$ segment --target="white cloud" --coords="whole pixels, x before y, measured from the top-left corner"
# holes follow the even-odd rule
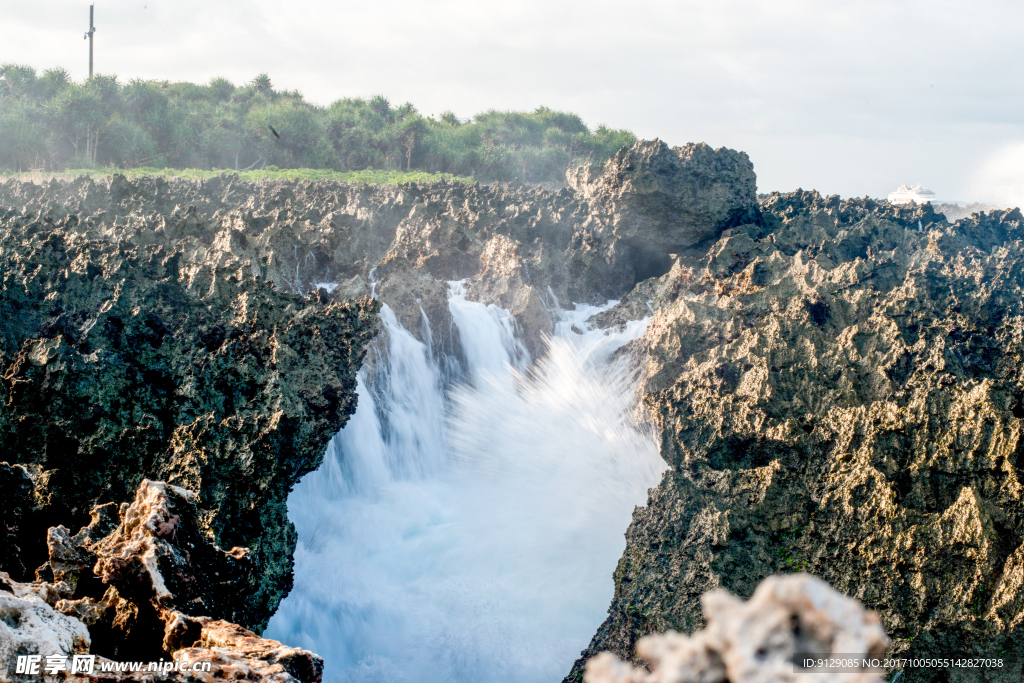
[[[960,1],[802,0],[742,0],[614,3],[606,1],[526,0],[489,3],[476,0],[391,0],[330,2],[322,0],[229,2],[225,0],[98,0],[97,70],[129,77],[204,81],[220,75],[241,83],[266,70],[279,87],[297,89],[316,102],[382,93],[397,101],[412,101],[426,114],[451,109],[465,117],[489,108],[526,109],[542,105],[575,111],[591,124],[605,123],[678,144],[694,140],[744,149],[753,158],[762,190],[813,187],[846,195],[882,195],[903,181],[923,182],[944,196],[970,197],[970,170],[983,150],[1024,136],[1024,72],[1015,66],[1024,59],[1018,28],[1024,24],[1024,4],[996,0]],[[85,74],[87,1],[57,0],[28,3],[0,0],[0,62],[15,61],[43,68],[62,64],[80,78]]]

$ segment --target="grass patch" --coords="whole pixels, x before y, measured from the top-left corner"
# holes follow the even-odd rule
[[[474,182],[474,178],[442,173],[431,173],[419,171],[376,170],[341,172],[324,169],[299,168],[293,169],[279,169],[272,167],[248,171],[157,168],[142,167],[127,169],[110,168],[90,169],[75,169],[59,172],[29,172],[0,175],[0,181],[11,179],[27,182],[43,182],[54,178],[70,180],[83,175],[94,178],[102,178],[120,174],[132,179],[148,176],[174,177],[195,180],[202,180],[224,175],[237,174],[241,180],[255,182],[283,180],[322,180],[380,185],[399,185],[409,183],[430,183],[446,180],[470,184]]]

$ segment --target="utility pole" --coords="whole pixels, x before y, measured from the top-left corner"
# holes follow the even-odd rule
[[[93,37],[96,30],[93,24],[94,18],[94,5],[91,3],[90,8],[89,31],[83,36],[89,40],[89,78],[93,78]]]
[[[90,9],[89,30],[84,36],[89,42],[89,79],[91,80],[93,76],[93,38],[96,30],[94,26],[94,4],[90,4]],[[87,126],[87,140],[86,153],[87,157],[91,163],[95,163],[95,152],[96,142],[93,138],[93,132],[91,126]]]

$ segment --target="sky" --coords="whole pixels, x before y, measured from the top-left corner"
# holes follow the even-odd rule
[[[856,0],[698,0],[663,1],[469,0],[291,0],[287,2],[204,0],[96,0],[96,72],[131,78],[204,82],[223,76],[239,85],[266,71],[278,89],[298,90],[315,103],[383,94],[395,103],[412,102],[423,115],[451,110],[464,119],[489,109],[531,110],[542,105],[579,114],[591,127],[604,124],[675,145],[701,141],[748,152],[758,174],[758,191],[809,189],[845,196],[883,196],[902,183],[922,183],[946,200],[1024,204],[1024,3],[1014,0]],[[0,62],[67,68],[77,80],[87,76],[88,0],[0,1]]]

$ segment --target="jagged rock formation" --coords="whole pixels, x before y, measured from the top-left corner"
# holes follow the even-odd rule
[[[692,144],[670,150],[665,143],[656,140],[639,142],[630,148],[622,148],[599,173],[586,164],[568,173],[569,185],[583,198],[595,205],[604,232],[635,248],[648,264],[665,262],[669,255],[717,237],[724,229],[755,221],[757,214],[753,166],[745,153],[728,150],[714,150],[704,143]],[[642,265],[638,270],[647,271],[652,265]]]
[[[102,669],[105,662],[145,661],[208,662],[210,671],[186,669],[137,676],[138,680],[187,681],[242,678],[283,683],[315,683],[321,679],[323,660],[310,652],[263,639],[231,622],[245,621],[244,604],[236,596],[244,590],[252,568],[247,549],[220,550],[197,525],[196,495],[166,483],[143,480],[132,503],[118,509],[111,503],[93,508],[91,523],[73,536],[63,526],[50,528],[47,539],[50,560],[37,572],[50,579],[26,583],[11,580],[7,573],[0,574],[0,660],[5,668],[15,665],[17,655],[67,655],[91,653],[99,658],[92,671],[102,680],[122,680],[136,677]],[[33,674],[3,671],[17,680],[34,680]]]
[[[138,245],[187,244],[185,260],[262,276],[282,291],[305,294],[328,282],[331,300],[357,299],[370,293],[373,278],[380,299],[391,306],[404,326],[415,334],[422,334],[421,307],[438,330],[451,328],[446,302],[447,280],[466,279],[470,298],[507,307],[520,321],[528,347],[535,354],[542,350],[541,336],[551,328],[552,295],[562,302],[593,302],[623,295],[638,281],[666,272],[672,262],[660,251],[655,259],[650,245],[690,245],[757,214],[754,173],[745,154],[698,145],[672,149],[656,141],[638,144],[609,163],[603,174],[574,178],[578,191],[449,183],[380,187],[328,182],[285,182],[254,184],[224,176],[200,182],[161,178],[55,181],[42,186],[9,182],[0,185],[0,205],[23,224],[60,221],[74,215],[74,230],[124,239]],[[682,207],[692,207],[676,221],[664,217]],[[432,342],[454,348],[452,340],[441,334]],[[194,292],[210,284],[206,281],[191,286]]]
[[[83,622],[56,612],[46,599],[55,595],[54,587],[34,586],[12,581],[6,573],[0,573],[0,667],[0,679],[7,681],[21,679],[8,669],[9,664],[15,662],[18,655],[34,654],[71,656],[88,652],[91,644],[89,633]]]
[[[605,177],[580,180],[581,192],[446,184],[381,188],[334,183],[284,182],[253,185],[227,177],[198,182],[162,178],[56,181],[41,185],[0,183],[0,430],[0,517],[3,521],[0,567],[21,583],[35,578],[61,601],[59,609],[89,625],[93,651],[120,657],[129,650],[169,653],[213,638],[209,619],[260,630],[290,586],[294,531],[286,516],[285,499],[294,481],[320,464],[326,442],[354,411],[354,376],[373,337],[379,301],[389,305],[407,329],[449,353],[458,347],[447,305],[447,280],[465,280],[469,298],[506,307],[515,315],[531,354],[541,354],[554,301],[591,301],[616,296],[671,265],[663,258],[652,267],[647,243],[690,245],[756,212],[753,173],[744,155],[700,146],[673,150],[660,143],[638,147],[624,158],[655,171],[656,179],[622,184],[629,170],[610,164]],[[657,213],[683,192],[715,226],[696,235],[701,220],[661,221]],[[214,567],[216,581],[199,568]]]
[[[723,590],[707,592],[701,600],[707,628],[688,636],[671,631],[664,634],[646,636],[638,641],[636,650],[651,671],[634,668],[605,651],[587,662],[583,679],[585,683],[779,683],[882,683],[880,668],[860,667],[795,667],[794,663],[821,658],[863,661],[881,659],[889,642],[874,613],[865,611],[858,603],[836,592],[823,582],[808,575],[770,576],[760,584],[749,601],[745,602]]]
[[[248,547],[257,570],[239,597],[247,607],[245,624],[256,628],[265,623],[290,582],[290,554],[296,541],[284,507],[290,485],[320,463],[324,444],[354,410],[355,373],[375,330],[375,302],[333,302],[318,296],[302,297],[275,289],[223,245],[232,233],[201,233],[187,217],[160,228],[153,225],[159,217],[76,213],[74,202],[34,211],[13,209],[10,196],[3,198],[0,215],[0,452],[22,468],[3,466],[2,485],[13,492],[1,502],[7,535],[20,550],[1,567],[23,581],[45,560],[46,528],[63,524],[71,529],[84,525],[94,504],[128,502],[143,477],[169,481],[199,493],[202,523],[224,547]],[[33,192],[33,187],[14,186],[14,191]]]
[[[629,659],[640,636],[669,629],[690,633],[703,625],[698,596],[720,586],[746,598],[766,575],[796,569],[816,574],[878,613],[898,653],[1021,653],[1024,524],[1019,477],[1024,421],[1021,213],[995,212],[950,224],[928,206],[907,208],[800,192],[755,198],[753,171],[745,155],[698,145],[672,149],[657,141],[622,151],[598,174],[580,171],[559,191],[452,184],[382,188],[326,183],[247,184],[227,177],[201,182],[159,179],[0,184],[0,446],[8,463],[0,464],[0,568],[22,582],[37,576],[67,613],[92,624],[93,647],[119,647],[134,633],[167,652],[205,640],[244,649],[247,635],[210,625],[220,620],[259,630],[290,585],[290,555],[296,542],[283,505],[291,484],[320,463],[325,443],[354,409],[354,375],[372,338],[378,303],[363,298],[373,290],[411,332],[450,353],[458,348],[446,302],[447,280],[464,280],[468,299],[503,305],[514,314],[532,355],[542,353],[552,303],[625,297],[595,322],[606,326],[653,314],[648,333],[630,349],[647,363],[640,395],[658,429],[669,472],[631,524],[609,615],[587,654],[607,649]],[[225,570],[230,593],[194,573],[193,550]],[[138,558],[149,556],[162,571],[168,598]],[[169,586],[175,571],[197,580]],[[127,514],[136,503],[161,512]]]
[[[667,275],[641,284],[600,322],[613,325],[651,305],[657,312],[639,349],[648,357],[643,398],[660,432],[662,452],[671,467],[627,531],[627,549],[615,573],[615,595],[608,616],[585,655],[607,649],[630,659],[641,636],[670,629],[691,633],[703,625],[698,596],[721,587],[745,597],[769,574],[797,570],[813,573],[877,612],[893,640],[892,652],[919,655],[1006,655],[1018,658],[1022,652],[1024,520],[1021,482],[1024,418],[1024,218],[1018,210],[973,217],[951,225],[929,207],[903,209],[867,200],[842,201],[799,192],[763,198],[763,221],[727,230],[702,254],[681,256]],[[917,672],[915,680],[945,680],[946,671]],[[582,659],[569,679],[582,675]]]

